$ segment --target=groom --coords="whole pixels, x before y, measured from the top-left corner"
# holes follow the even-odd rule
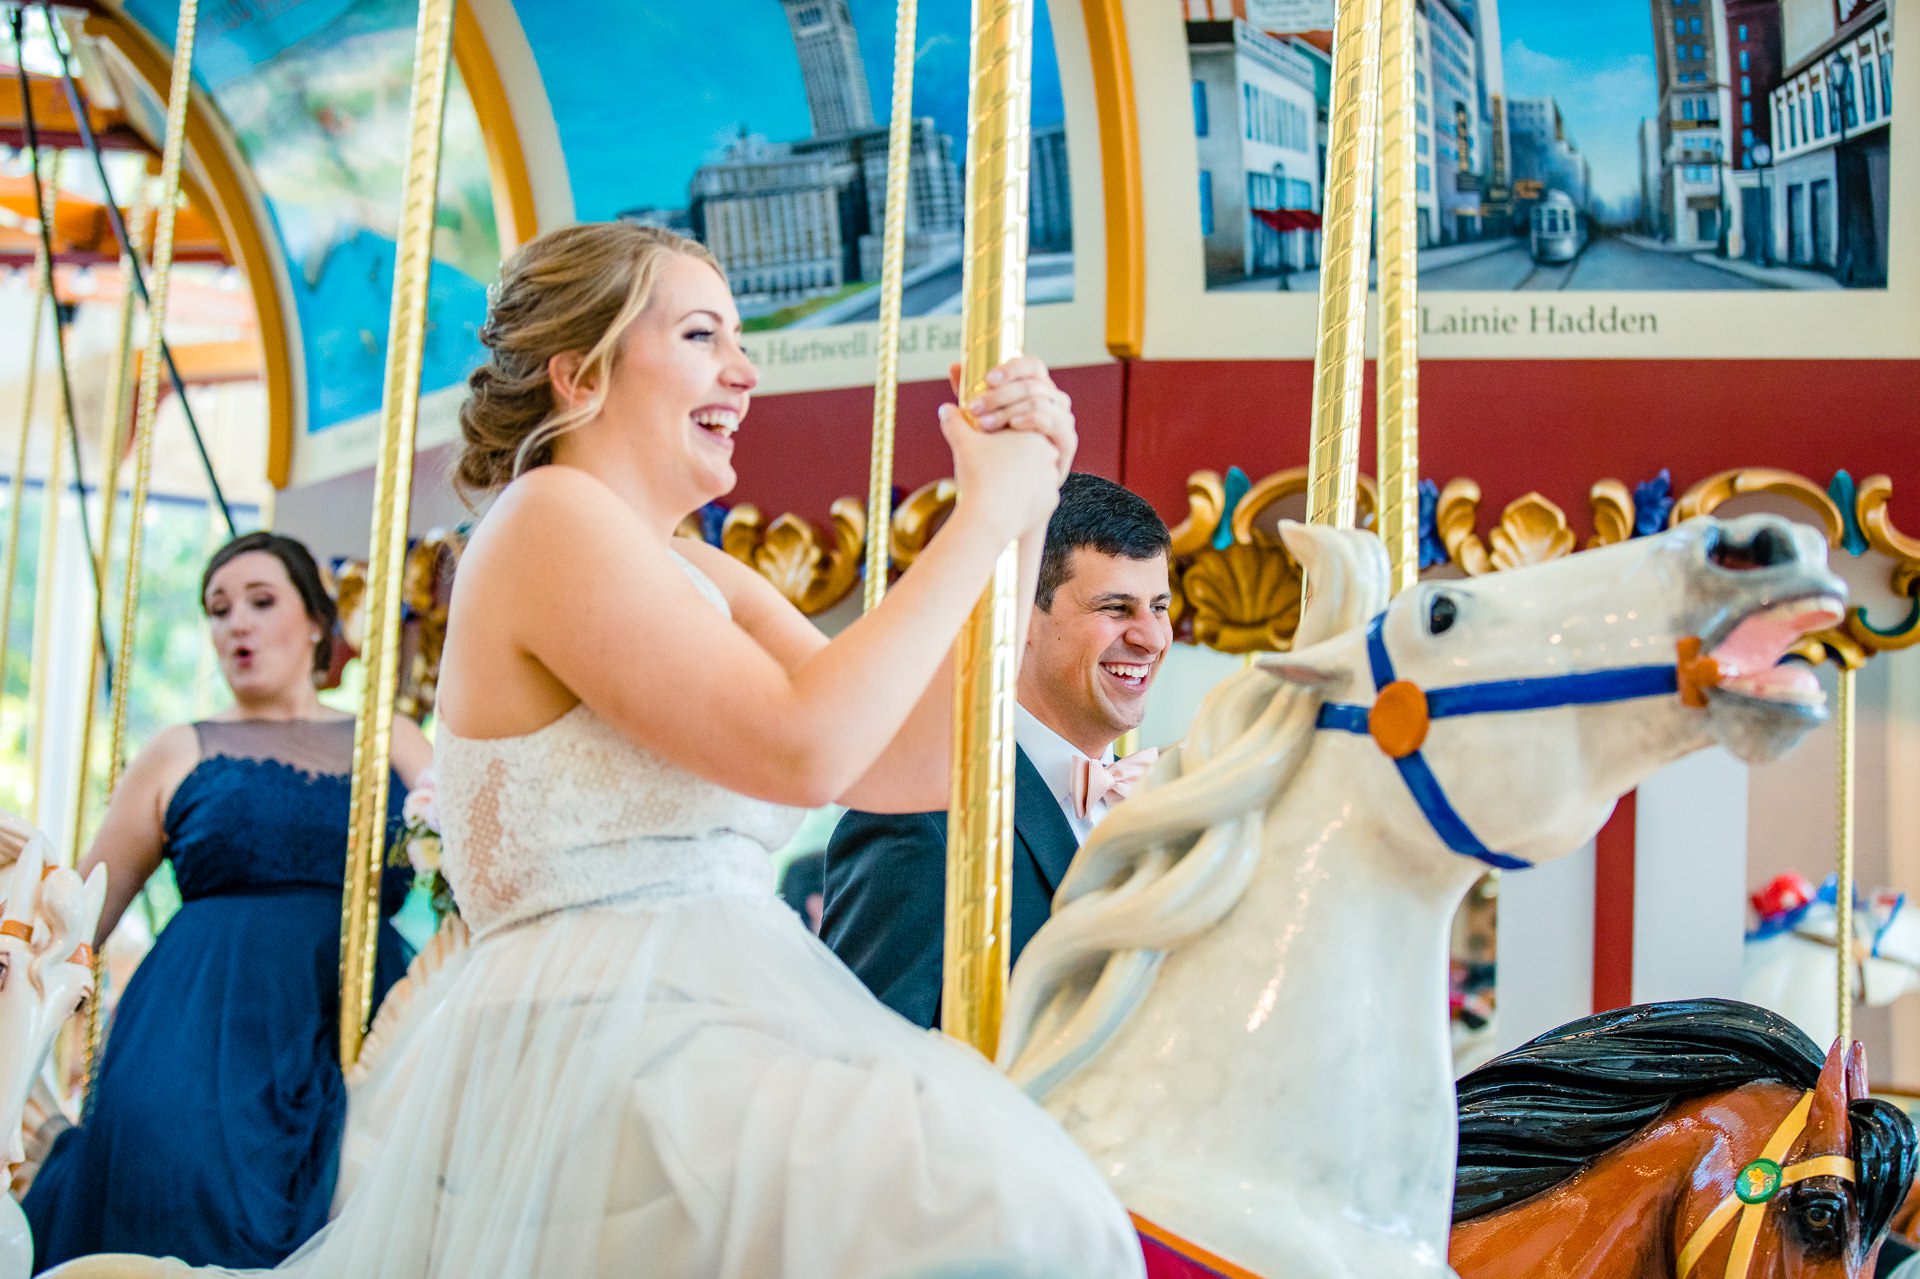
[[[1154,676],[1171,642],[1168,528],[1147,502],[1112,481],[1079,472],[1068,476],[1048,526],[1029,631],[1017,683],[1012,930],[1014,958],[1048,916],[1053,893],[1092,827],[1144,772],[1147,759],[1113,760],[1112,744],[1142,721]],[[835,829],[827,850],[822,938],[882,1002],[923,1027],[937,1024],[942,981],[946,813],[883,815],[849,810]]]

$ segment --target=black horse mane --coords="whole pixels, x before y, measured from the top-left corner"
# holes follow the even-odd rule
[[[1457,1224],[1506,1208],[1565,1181],[1660,1117],[1675,1101],[1766,1080],[1808,1090],[1817,1083],[1824,1057],[1801,1029],[1769,1010],[1730,1000],[1706,999],[1630,1006],[1568,1023],[1468,1073],[1457,1084],[1460,1142],[1453,1220]],[[1849,1105],[1863,1243],[1868,1246],[1883,1232],[1913,1179],[1920,1147],[1907,1114],[1885,1102],[1870,1098]]]

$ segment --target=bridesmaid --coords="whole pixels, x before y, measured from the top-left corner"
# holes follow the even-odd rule
[[[319,703],[315,679],[329,668],[336,610],[310,552],[298,541],[264,532],[242,536],[214,554],[203,576],[202,603],[232,706],[209,720],[166,728],[130,763],[81,871],[104,863],[110,879],[95,944],[102,943],[163,858],[172,860],[183,903],[129,982],[108,1039],[90,1116],[57,1139],[23,1203],[37,1244],[36,1270],[88,1252],[143,1253],[229,1267],[271,1267],[327,1221],[347,1097],[337,1057],[340,913],[347,832],[354,720]],[[431,748],[412,721],[394,724],[390,817],[398,817],[406,790],[430,763]],[[376,999],[405,971],[404,943],[383,918],[379,939]],[[400,908],[409,876],[389,873],[383,886],[383,917]]]

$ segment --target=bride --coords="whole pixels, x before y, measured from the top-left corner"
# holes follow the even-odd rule
[[[475,942],[434,979],[352,1102],[337,1219],[286,1265],[301,1275],[406,1277],[647,1275],[883,1279],[947,1268],[1097,1277],[1140,1275],[1140,1252],[1124,1211],[1064,1132],[970,1051],[919,1030],[880,1006],[774,895],[768,854],[793,832],[802,808],[831,801],[902,812],[946,807],[950,647],[1003,545],[1022,538],[1029,600],[1043,528],[1077,443],[1069,404],[1037,361],[1021,357],[995,371],[982,398],[941,416],[963,501],[882,606],[829,642],[757,574],[713,548],[672,536],[684,517],[734,487],[732,455],[757,378],[719,265],[699,244],[657,229],[613,222],[564,228],[530,242],[507,264],[482,335],[492,358],[471,377],[458,483],[497,496],[464,553],[451,608],[438,708],[437,779],[450,878]],[[803,466],[813,450],[805,438],[775,442]]]

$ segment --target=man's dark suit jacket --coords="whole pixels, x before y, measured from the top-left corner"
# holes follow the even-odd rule
[[[823,939],[883,1003],[921,1026],[935,1026],[940,1010],[944,934],[946,813],[882,815],[853,810],[844,815],[831,836],[827,852]],[[1054,795],[1023,752],[1016,751],[1015,844],[1012,872],[1012,955],[1015,959],[1049,914],[1052,897],[1078,849],[1077,839]]]

